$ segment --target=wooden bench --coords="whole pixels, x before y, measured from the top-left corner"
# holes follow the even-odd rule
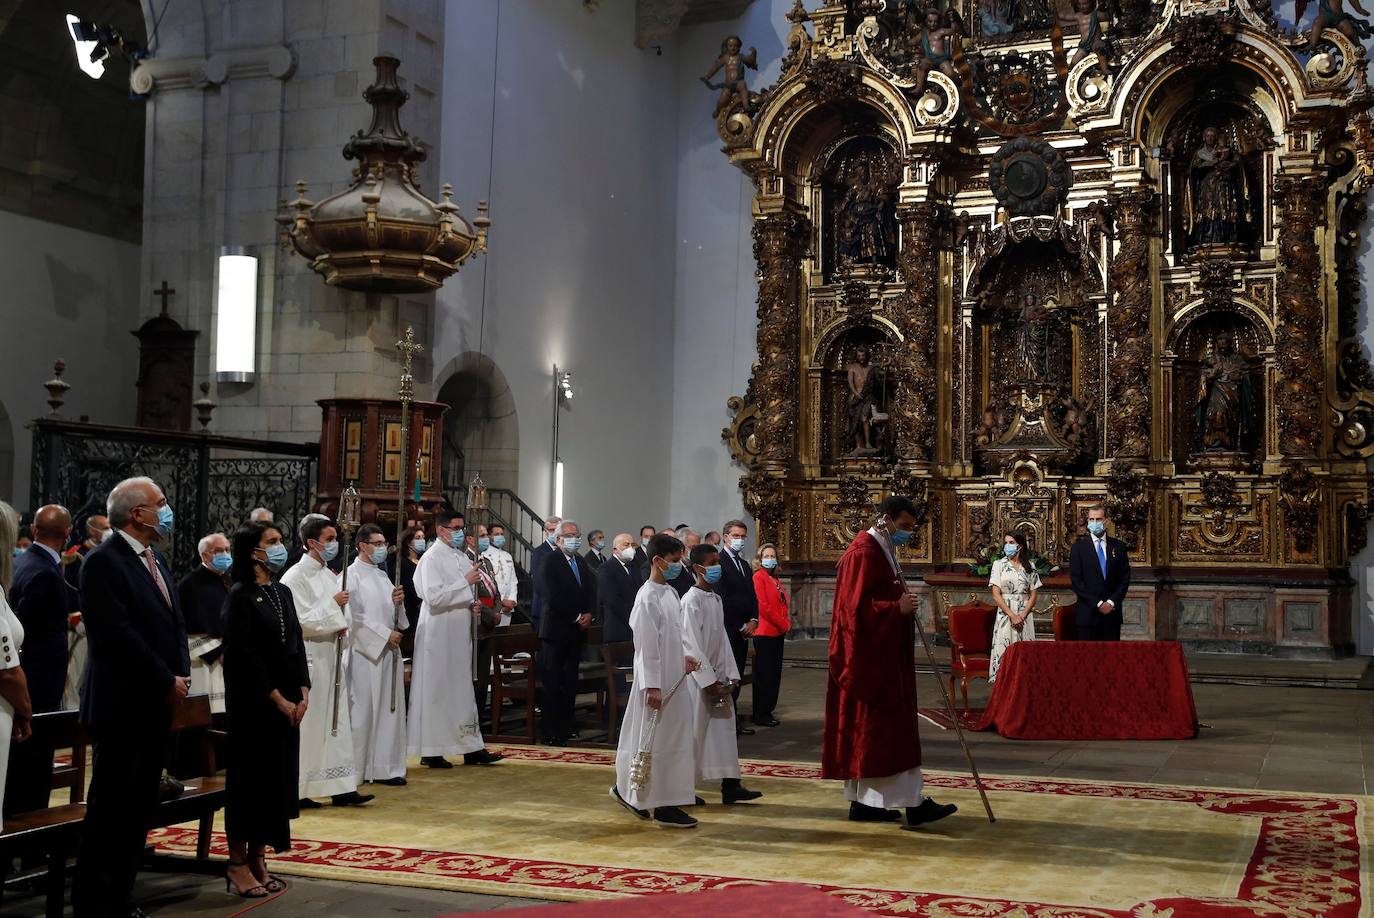
[[[535,670],[540,641],[538,637],[528,626],[514,626],[496,631],[489,639],[494,670],[489,693],[491,721],[487,739],[497,742],[534,744],[536,733],[537,676]],[[524,725],[522,733],[504,733],[505,711],[504,701],[508,698],[524,701]]]

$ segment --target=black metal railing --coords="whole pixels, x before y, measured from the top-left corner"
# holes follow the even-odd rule
[[[319,451],[318,443],[292,443],[45,419],[30,423],[33,439],[31,487],[31,507],[56,502],[67,506],[78,521],[93,513],[103,513],[108,492],[122,479],[143,474],[159,484],[177,516],[170,544],[161,548],[178,577],[197,565],[196,543],[207,533],[221,531],[231,534],[256,506],[270,507],[278,520],[296,521],[312,509]],[[294,524],[282,530],[287,541],[294,539]]]
[[[530,554],[544,539],[544,518],[538,514],[513,491],[503,488],[488,489],[488,508],[493,520],[505,526],[508,537],[507,547],[519,567],[528,571]]]

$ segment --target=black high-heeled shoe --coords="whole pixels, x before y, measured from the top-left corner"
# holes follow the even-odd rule
[[[260,864],[263,877],[259,882],[270,894],[275,894],[281,892],[286,889],[286,884],[280,879],[269,873],[266,868],[265,855],[259,854],[254,859]],[[253,876],[257,877],[256,871]]]
[[[265,886],[259,883],[243,891],[238,888],[226,871],[226,893],[245,899],[259,899],[268,897],[270,894]],[[230,860],[227,865],[228,867],[243,866],[249,865],[246,860],[237,862]]]

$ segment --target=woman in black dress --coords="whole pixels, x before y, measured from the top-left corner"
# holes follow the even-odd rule
[[[420,558],[426,547],[425,532],[420,521],[411,521],[401,536],[400,550],[391,558],[393,577],[396,563],[401,563],[401,585],[404,591],[404,604],[408,625],[403,637],[401,650],[404,657],[408,658],[413,655],[414,635],[420,612],[421,602],[414,585],[414,574]]]
[[[224,609],[224,672],[228,721],[225,822],[230,856],[226,876],[228,890],[245,898],[261,898],[282,891],[286,885],[266,872],[265,847],[281,852],[290,849],[290,820],[298,816],[299,725],[308,705],[310,682],[302,636],[290,592],[271,578],[285,563],[287,551],[278,528],[258,521],[239,528],[232,539],[232,581]]]

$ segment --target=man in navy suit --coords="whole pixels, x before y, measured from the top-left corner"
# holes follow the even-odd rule
[[[34,543],[15,561],[9,600],[26,633],[21,662],[35,714],[60,710],[67,678],[69,615],[76,610],[75,594],[65,581],[60,554],[69,540],[72,526],[70,514],[64,507],[54,504],[38,508],[33,523]],[[37,741],[13,745],[4,798],[6,816],[48,807],[54,748]]]
[[[714,588],[723,605],[725,629],[739,673],[744,673],[749,641],[758,625],[758,602],[753,583],[753,570],[750,562],[742,553],[749,530],[742,520],[731,520],[722,527],[724,538],[720,560],[723,575]],[[755,730],[741,725],[737,727],[737,734],[751,735]],[[736,685],[733,695],[737,707],[739,689]]]
[[[556,533],[554,550],[540,562],[536,579],[536,592],[544,598],[539,631],[544,687],[542,721],[545,744],[564,746],[574,733],[574,718],[581,652],[596,609],[596,578],[585,558],[578,554],[581,544],[579,524],[571,520],[562,520]]]
[[[147,833],[147,818],[157,804],[160,777],[166,756],[174,707],[189,693],[190,664],[185,626],[171,570],[153,547],[172,533],[173,513],[160,487],[149,478],[126,478],[112,489],[107,500],[107,516],[116,533],[87,555],[81,574],[81,601],[90,649],[81,695],[81,718],[94,740],[92,775],[72,897],[75,916],[144,916],[130,900]]]
[[[1125,542],[1106,536],[1106,511],[1101,504],[1088,507],[1087,516],[1088,535],[1076,541],[1071,550],[1070,569],[1072,588],[1077,597],[1076,623],[1079,641],[1119,641],[1122,622],[1121,607],[1130,584],[1130,566]]]
[[[529,617],[536,634],[539,630],[545,597],[541,595],[539,573],[541,562],[554,553],[555,534],[562,519],[556,516],[551,516],[544,521],[545,540],[531,550],[529,560],[532,589],[531,609]]]
[[[634,639],[629,623],[629,618],[637,592],[644,582],[635,558],[637,545],[629,532],[615,536],[611,557],[597,569],[597,623],[601,625],[603,641],[607,643],[629,642]]]

